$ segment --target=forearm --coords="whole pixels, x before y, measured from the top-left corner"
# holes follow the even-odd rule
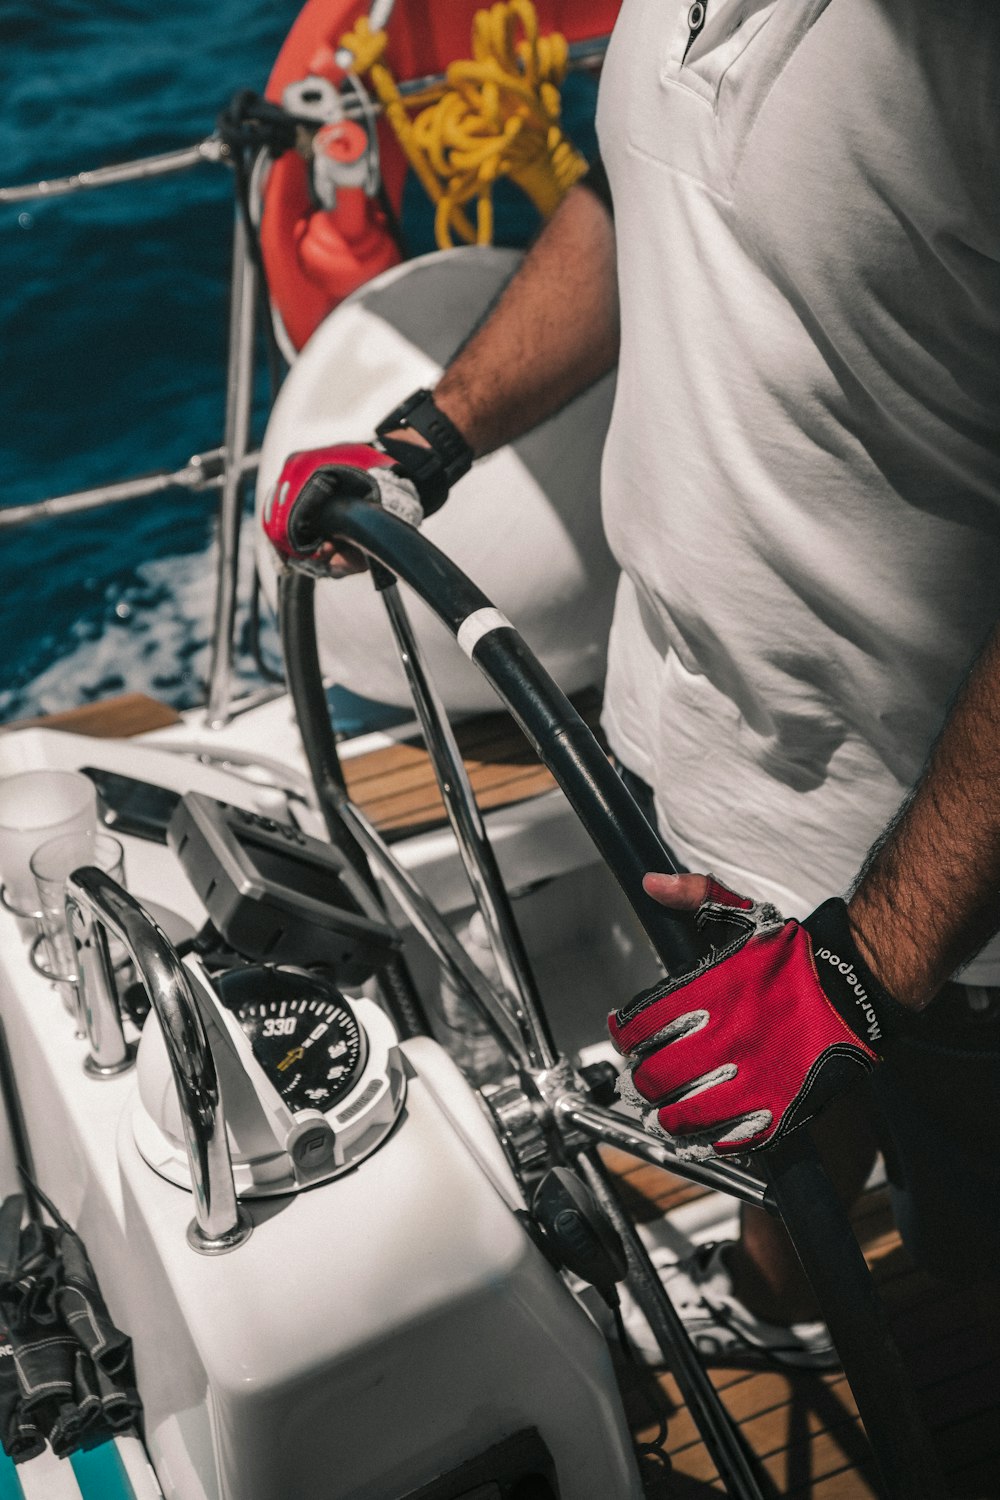
[[[491,314],[450,365],[434,392],[435,403],[455,424],[480,456],[529,430],[612,368],[617,359],[619,329],[613,222],[605,207],[589,190],[577,186],[568,195],[531,250]]]
[[[869,855],[847,909],[860,949],[886,987],[901,1003],[921,1009],[960,965],[974,955],[1000,925],[1000,627],[982,651],[954,705],[915,791]]]

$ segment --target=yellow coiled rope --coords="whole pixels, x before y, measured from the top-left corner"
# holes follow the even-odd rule
[[[506,175],[526,193],[543,217],[548,218],[571,186],[587,171],[586,162],[565,137],[559,123],[561,108],[560,86],[565,75],[568,49],[565,37],[557,33],[539,37],[536,9],[530,0],[501,0],[473,17],[471,59],[454,61],[447,67],[443,86],[403,99],[383,57],[387,42],[386,31],[373,32],[364,15],[340,42],[354,57],[354,71],[368,77],[407,159],[435,207],[435,237],[440,248],[450,248],[458,238],[468,243],[491,243],[493,235],[492,185]],[[475,225],[463,207],[476,200]]]

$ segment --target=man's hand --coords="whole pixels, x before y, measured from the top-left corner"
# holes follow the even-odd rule
[[[827,901],[803,923],[784,919],[776,909],[735,894],[708,875],[646,875],[646,893],[665,906],[695,912],[706,952],[695,971],[647,990],[608,1019],[612,1039],[627,1061],[619,1086],[623,1099],[638,1110],[649,1132],[670,1138],[688,1158],[741,1153],[766,1147],[809,1119],[831,1098],[881,1061],[885,1041],[906,1014],[869,970],[853,942],[843,901]]]
[[[303,537],[301,501],[318,500],[331,495],[372,500],[415,527],[444,504],[453,485],[469,471],[476,453],[428,390],[418,389],[377,425],[375,442],[346,444],[292,454],[286,461],[273,492],[268,496],[263,513],[264,530],[280,555],[306,564],[314,572],[336,576],[362,571],[368,565],[360,552],[350,546]]]
[[[275,486],[264,505],[263,524],[266,535],[282,557],[308,561],[314,571],[323,575],[338,577],[362,571],[368,566],[363,554],[346,544],[325,541],[307,551],[296,545],[292,515],[295,507],[310,483],[329,481],[353,472],[357,480],[353,493],[363,493],[414,526],[418,526],[424,517],[424,509],[416,486],[393,457],[372,445],[359,443],[338,445],[295,453],[286,460]]]

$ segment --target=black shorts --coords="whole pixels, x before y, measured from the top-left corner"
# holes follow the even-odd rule
[[[907,1249],[917,1263],[942,1280],[1000,1279],[1000,990],[948,983],[925,1011],[914,1015],[905,1033],[893,1040],[891,1055],[868,1079],[897,1223]],[[640,778],[619,765],[619,772],[652,826],[656,826],[652,789]],[[685,869],[670,852],[676,868]]]

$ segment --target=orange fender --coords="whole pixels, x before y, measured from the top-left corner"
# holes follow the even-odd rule
[[[270,292],[293,346],[299,350],[326,315],[353,290],[401,259],[379,206],[359,188],[340,188],[334,211],[315,209],[310,197],[307,165],[295,151],[286,152],[273,164],[264,191],[260,238]],[[388,27],[387,67],[401,80],[442,73],[449,62],[469,54],[472,19],[490,0],[398,0]],[[266,97],[279,104],[286,86],[314,73],[337,83],[341,76],[333,57],[341,38],[370,7],[370,0],[307,0],[278,54],[266,88]],[[621,0],[535,0],[542,27],[562,32],[570,42],[610,33]],[[399,213],[407,164],[390,127],[381,119],[378,124],[382,179],[391,205]]]

